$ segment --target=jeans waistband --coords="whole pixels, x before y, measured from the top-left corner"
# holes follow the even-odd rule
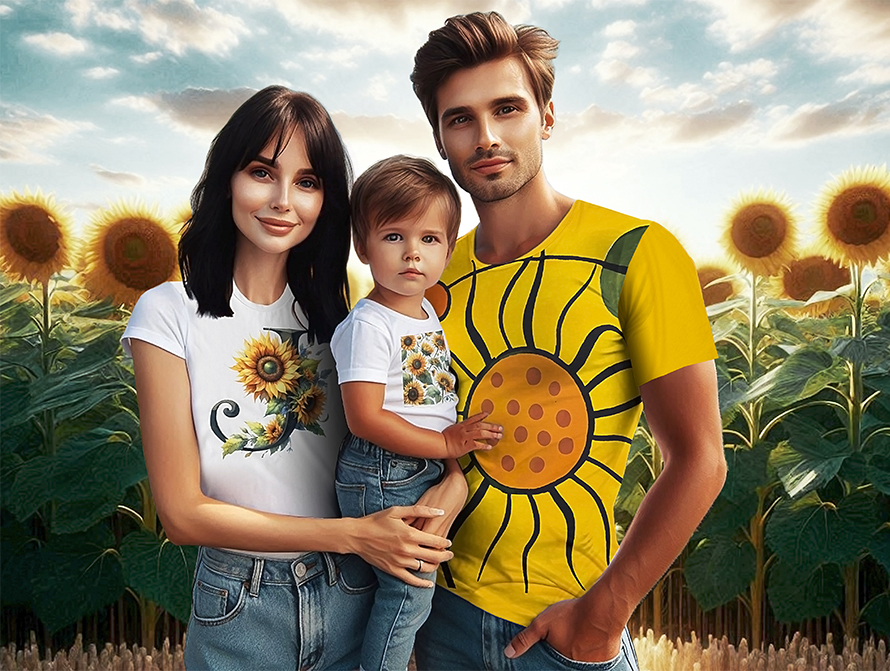
[[[249,582],[251,595],[256,596],[259,592],[260,584],[295,584],[299,586],[322,575],[326,576],[328,583],[332,586],[337,583],[338,565],[346,559],[347,555],[319,552],[309,552],[295,560],[275,560],[208,547],[200,547],[199,552],[199,561],[203,561],[208,567],[230,576]]]

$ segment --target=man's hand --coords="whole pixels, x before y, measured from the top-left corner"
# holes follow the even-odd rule
[[[514,637],[503,653],[510,658],[519,657],[538,641],[545,641],[563,656],[576,661],[587,662],[606,662],[616,657],[620,653],[621,639],[626,623],[614,614],[625,609],[617,608],[607,593],[601,598],[595,585],[582,598],[561,601],[549,606],[535,618],[529,626]]]
[[[445,441],[448,458],[457,458],[464,455],[473,450],[489,450],[503,437],[503,427],[482,421],[489,415],[485,411],[474,415],[461,422],[452,425],[443,430],[442,434]]]

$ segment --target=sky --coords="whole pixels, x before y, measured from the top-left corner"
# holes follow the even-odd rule
[[[123,199],[170,212],[186,205],[213,137],[239,103],[267,84],[281,84],[311,93],[327,107],[343,137],[357,174],[380,158],[398,153],[426,156],[447,172],[408,79],[417,47],[451,14],[497,10],[510,22],[540,25],[560,41],[554,96],[556,127],[544,146],[544,169],[552,185],[562,193],[660,223],[675,233],[698,262],[722,258],[718,242],[726,213],[740,195],[763,188],[787,195],[805,233],[813,224],[816,199],[827,182],[851,166],[884,165],[890,156],[890,0],[370,0],[0,0],[0,195],[39,189],[69,209],[79,229],[99,210]],[[471,202],[465,199],[462,233],[477,222]]]

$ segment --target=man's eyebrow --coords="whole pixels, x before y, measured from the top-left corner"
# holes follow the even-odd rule
[[[467,113],[469,111],[469,107],[465,106],[460,106],[456,107],[448,108],[442,112],[441,117],[443,120],[449,117]]]

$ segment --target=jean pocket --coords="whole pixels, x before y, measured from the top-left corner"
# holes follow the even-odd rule
[[[385,465],[386,476],[383,482],[383,486],[390,485],[401,486],[417,480],[422,480],[432,482],[438,478],[444,467],[440,461],[396,455],[387,459]]]
[[[366,515],[365,498],[365,485],[356,483],[344,483],[339,481],[335,481],[335,489],[341,515],[345,517],[362,517]]]
[[[360,557],[356,555],[345,555],[343,561],[337,564],[337,579],[338,587],[345,593],[351,595],[364,594],[376,588],[377,581],[372,568]]]
[[[624,656],[623,649],[613,659],[601,662],[589,662],[574,660],[562,654],[545,641],[539,641],[538,645],[540,645],[544,654],[554,661],[559,665],[554,668],[582,671],[617,671],[621,668],[620,663]]]
[[[248,590],[244,581],[239,578],[225,575],[209,569],[200,562],[196,572],[196,577],[193,589],[193,616],[198,623],[210,625],[226,623],[236,617],[245,606]]]

